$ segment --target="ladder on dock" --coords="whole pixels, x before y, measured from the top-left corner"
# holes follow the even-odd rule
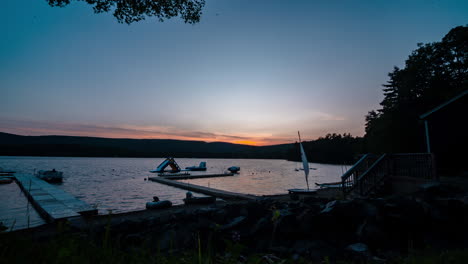
[[[42,217],[48,222],[53,222],[58,220],[76,216],[97,214],[98,210],[57,187],[42,180],[30,174],[19,174],[15,173],[14,178],[31,203]]]

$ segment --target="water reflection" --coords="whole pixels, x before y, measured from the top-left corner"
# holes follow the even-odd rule
[[[174,204],[182,204],[186,191],[154,182],[143,180],[156,174],[148,173],[162,162],[163,158],[80,158],[58,157],[0,157],[0,165],[18,172],[31,173],[36,169],[49,169],[53,168],[64,172],[64,183],[57,186],[90,204],[98,206],[100,213],[105,214],[109,210],[116,212],[121,212],[145,209],[146,202],[151,201],[153,196],[157,196],[162,200],[170,200]],[[286,193],[288,188],[305,188],[304,171],[295,171],[301,163],[282,160],[217,159],[176,159],[181,167],[191,166],[205,160],[208,168],[207,172],[192,172],[192,174],[206,174],[223,173],[229,166],[241,166],[240,174],[229,177],[195,179],[181,181],[229,191],[259,195],[279,194]],[[313,187],[315,182],[319,183],[337,181],[341,174],[341,166],[322,164],[310,164],[318,170],[312,170],[309,176],[310,187]],[[5,194],[0,194],[2,199]]]

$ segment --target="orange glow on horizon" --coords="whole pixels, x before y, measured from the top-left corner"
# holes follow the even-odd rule
[[[56,135],[86,137],[96,137],[122,139],[158,139],[181,140],[195,141],[214,142],[221,142],[254,146],[263,146],[280,144],[295,143],[294,138],[282,137],[267,135],[251,134],[253,135],[239,134],[232,134],[208,133],[203,133],[187,131],[160,131],[147,129],[112,127],[94,127],[82,129],[80,125],[72,125],[48,124],[48,127],[36,127],[32,126],[24,127],[19,127],[12,129],[6,129],[2,132],[10,133],[20,135],[33,136]],[[196,135],[198,133],[201,135]]]
[[[258,146],[259,144],[258,142],[250,140],[236,140],[238,141],[234,141],[230,143],[238,144],[247,145]]]

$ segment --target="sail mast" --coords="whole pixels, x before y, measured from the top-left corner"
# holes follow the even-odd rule
[[[303,163],[303,167],[304,169],[306,182],[307,186],[307,190],[309,190],[308,176],[309,172],[309,166],[305,152],[303,148],[301,140],[299,130],[298,132],[299,139],[301,154],[301,158]]]

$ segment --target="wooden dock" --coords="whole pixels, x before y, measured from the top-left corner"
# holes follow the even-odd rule
[[[149,180],[164,184],[183,189],[200,193],[225,199],[238,200],[254,200],[258,198],[257,196],[253,195],[237,193],[216,189],[188,183],[184,183],[169,179],[166,179],[162,177],[148,177]]]
[[[173,180],[191,179],[206,178],[221,177],[232,176],[235,174],[233,173],[223,173],[221,174],[211,174],[193,175],[183,175],[185,174],[177,175],[167,175],[169,176],[160,175],[160,177],[162,177],[166,179]]]
[[[57,220],[75,216],[97,214],[97,209],[89,205],[66,192],[30,174],[15,174],[14,176],[18,184],[25,194],[31,203],[45,220],[49,222],[53,222]]]

